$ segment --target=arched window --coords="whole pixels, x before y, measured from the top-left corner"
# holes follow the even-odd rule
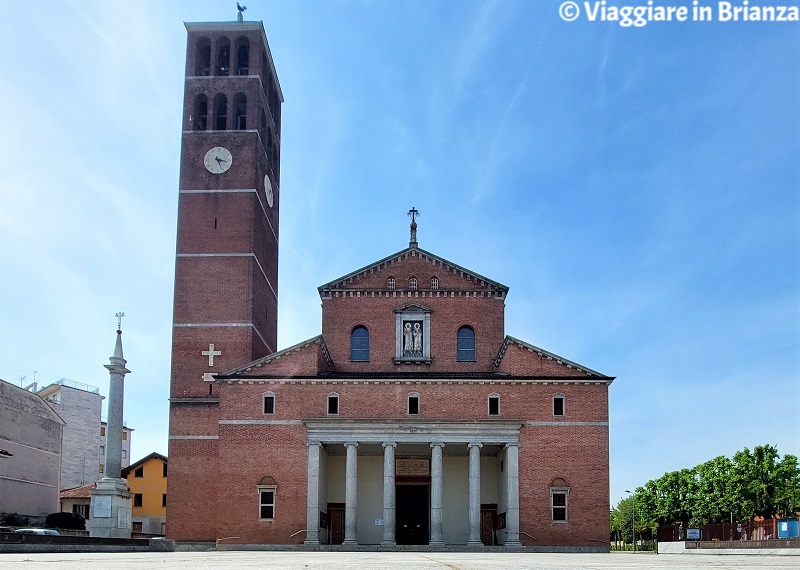
[[[457,361],[476,361],[476,346],[474,330],[468,326],[462,326],[457,333]]]
[[[409,289],[415,290],[416,288],[417,290],[417,278],[415,277],[410,277],[409,280]]]
[[[240,38],[237,40],[236,59],[236,75],[249,75],[249,42],[247,38]]]
[[[234,117],[235,119],[234,124],[235,130],[246,130],[247,126],[247,98],[243,93],[239,93],[234,96]]]
[[[218,94],[214,100],[214,130],[227,130],[227,97],[223,94]]]
[[[369,332],[367,328],[363,326],[358,326],[351,332],[351,346],[350,361],[369,361]]]
[[[207,130],[208,122],[208,102],[207,98],[204,94],[200,94],[195,97],[192,119],[193,129],[196,130],[203,131]]]
[[[565,416],[565,396],[562,394],[557,394],[553,396],[553,416]]]
[[[570,491],[569,485],[563,478],[556,478],[550,483],[551,509],[551,521],[559,523],[568,523],[568,499]]]
[[[266,138],[267,128],[266,115],[264,110],[262,109],[260,113],[260,133],[262,144],[266,145]]]
[[[195,75],[200,76],[209,76],[211,73],[211,44],[209,38],[200,38],[197,43],[196,47],[195,66]]]
[[[431,278],[431,289],[436,290],[438,290],[439,286],[439,282],[438,278],[434,276],[434,277]]]
[[[217,64],[216,75],[229,75],[230,71],[230,56],[231,48],[229,38],[222,37],[219,41],[217,53]]]
[[[396,286],[396,281],[394,277],[389,277],[387,280],[387,289],[394,290]]]

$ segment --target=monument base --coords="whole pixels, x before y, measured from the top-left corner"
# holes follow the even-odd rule
[[[91,490],[91,515],[89,522],[90,537],[117,538],[131,538],[131,512],[130,495],[126,480],[119,478],[104,478],[96,483],[96,488]]]

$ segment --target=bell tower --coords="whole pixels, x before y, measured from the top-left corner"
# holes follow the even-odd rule
[[[204,514],[216,497],[198,497],[192,493],[201,483],[205,490],[216,486],[218,403],[212,376],[277,351],[278,259],[280,193],[281,91],[262,22],[236,22],[185,23],[188,34],[185,79],[173,315],[169,444],[170,461],[168,535],[178,540],[203,540],[214,537],[214,529]],[[195,528],[191,521],[203,522]]]

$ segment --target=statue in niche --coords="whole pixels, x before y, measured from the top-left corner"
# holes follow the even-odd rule
[[[408,321],[403,323],[403,357],[420,358],[423,356],[423,332],[422,323],[418,321]]]
[[[421,356],[422,354],[422,331],[420,322],[415,322],[413,326],[413,347],[415,354]]]
[[[403,329],[403,356],[412,356],[413,350],[413,341],[412,324],[409,322],[405,322]]]

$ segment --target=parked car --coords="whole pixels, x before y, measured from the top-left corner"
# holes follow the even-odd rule
[[[18,529],[14,532],[18,533],[25,534],[48,535],[59,536],[61,535],[58,531],[50,529],[32,528],[24,528],[22,529]]]

